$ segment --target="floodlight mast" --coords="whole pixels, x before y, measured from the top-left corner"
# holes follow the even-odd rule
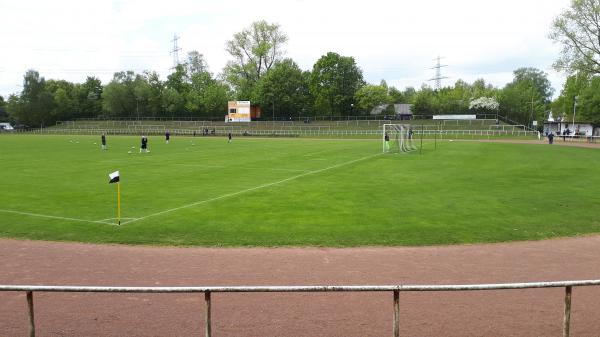
[[[572,123],[573,133],[575,132],[575,120],[576,108],[577,104],[578,96],[576,96],[574,97],[573,112],[573,119]]]

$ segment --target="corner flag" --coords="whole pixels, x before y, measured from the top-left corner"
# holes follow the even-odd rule
[[[119,171],[115,171],[115,172],[109,174],[109,179],[110,177],[109,183],[117,183],[117,220],[119,226],[120,224],[121,211],[120,202],[120,175]]]
[[[120,176],[119,171],[115,171],[115,172],[109,174],[109,179],[110,177],[109,183],[113,183],[121,181],[120,180]]]

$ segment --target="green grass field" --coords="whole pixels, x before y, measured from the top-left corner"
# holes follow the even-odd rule
[[[540,239],[600,232],[600,200],[597,189],[600,184],[600,150],[556,146],[442,141],[434,152],[432,142],[426,142],[422,153],[380,155],[381,143],[374,140],[261,139],[237,138],[230,144],[223,138],[173,138],[168,146],[161,137],[150,137],[150,154],[138,154],[139,137],[108,137],[108,151],[100,151],[99,137],[81,136],[35,136],[1,135],[0,140],[0,168],[3,175],[0,196],[0,237],[109,243],[220,246],[307,246],[429,245]],[[108,184],[108,174],[116,169],[121,171],[122,209],[123,224],[116,227],[116,184]]]

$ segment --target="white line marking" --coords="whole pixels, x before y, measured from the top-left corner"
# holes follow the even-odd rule
[[[100,222],[107,222],[117,220],[117,218],[106,218],[108,219],[97,220]],[[136,219],[138,218],[128,217],[126,218],[121,218],[121,220],[131,220]]]
[[[14,214],[25,215],[34,217],[38,217],[54,219],[66,220],[82,222],[101,224],[109,224],[109,223],[101,221],[88,220],[75,218],[64,217],[48,215],[33,213],[16,211],[12,210],[0,209],[0,212],[10,213]]]
[[[252,170],[250,169],[259,170],[273,170],[280,171],[301,172],[311,172],[307,170],[293,169],[277,168],[255,167],[249,167],[241,166],[241,167],[230,165],[231,166],[219,165],[213,165],[195,164],[191,164],[179,163],[175,165],[194,167],[211,168],[223,168],[242,169],[247,169]]]
[[[321,169],[307,172],[278,181],[261,185],[236,192],[226,194],[216,197],[192,203],[174,208],[165,210],[138,218],[137,219],[124,222],[120,225],[125,225],[134,222],[147,219],[148,218],[184,209],[226,198],[253,191],[260,189],[277,185],[293,180],[309,175],[320,173],[322,172],[351,164],[368,159],[381,155],[381,153],[364,157],[350,161],[338,164]]]

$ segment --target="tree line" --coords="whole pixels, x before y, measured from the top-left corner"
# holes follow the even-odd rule
[[[564,46],[560,59],[553,66],[570,74],[557,99],[552,100],[553,90],[546,73],[538,69],[525,67],[514,70],[512,81],[503,87],[496,87],[481,79],[471,83],[458,79],[453,85],[436,90],[427,85],[417,88],[409,87],[401,90],[389,85],[383,80],[378,84],[365,83],[362,71],[353,57],[330,52],[320,57],[309,71],[301,69],[295,61],[286,57],[283,48],[288,39],[278,24],[259,21],[234,35],[225,45],[231,57],[220,74],[212,74],[201,52],[193,51],[163,80],[155,70],[136,73],[132,71],[116,72],[110,82],[103,84],[98,78],[90,76],[82,83],[73,83],[63,80],[46,79],[34,70],[26,71],[22,91],[5,99],[0,96],[0,120],[9,120],[34,127],[52,124],[56,121],[79,118],[152,117],[173,117],[221,118],[225,114],[228,100],[249,100],[261,106],[265,119],[318,116],[347,116],[368,115],[377,107],[384,106],[377,112],[389,115],[395,114],[393,104],[412,104],[412,113],[423,115],[443,114],[498,113],[521,124],[530,125],[536,120],[540,126],[552,110],[554,117],[569,116],[574,104],[578,106],[578,119],[600,124],[600,34],[596,28],[599,24],[600,0],[573,0],[570,8],[554,20],[549,37]]]

